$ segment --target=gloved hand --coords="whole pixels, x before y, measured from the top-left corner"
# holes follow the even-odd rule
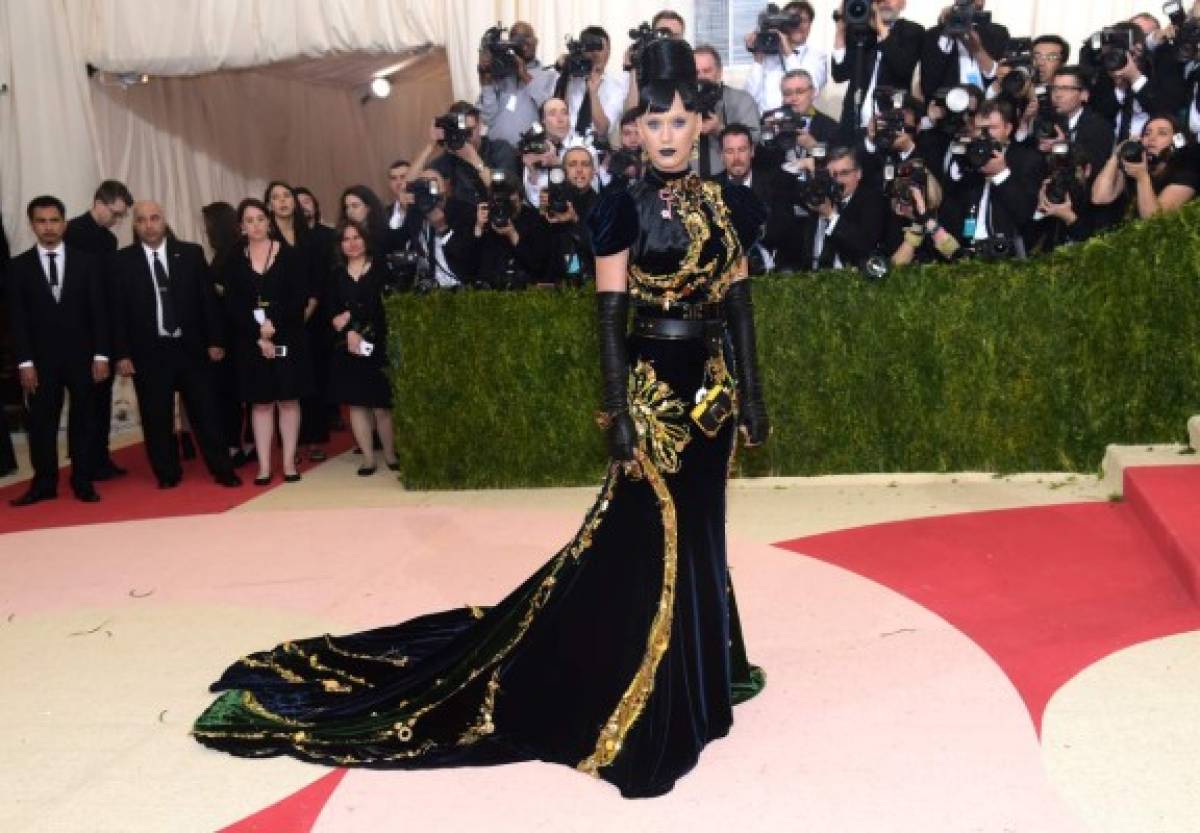
[[[734,347],[742,426],[748,447],[760,445],[767,440],[770,430],[758,369],[752,304],[749,279],[743,279],[733,283],[725,295],[726,321]]]
[[[628,381],[629,365],[626,346],[629,297],[626,292],[596,292],[600,359],[603,382],[603,409],[608,418],[607,437],[610,457],[620,463],[634,460],[637,447],[637,431],[628,407]]]

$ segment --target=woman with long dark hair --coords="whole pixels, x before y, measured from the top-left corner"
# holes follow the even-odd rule
[[[379,198],[372,189],[364,185],[353,185],[344,190],[339,201],[340,211],[338,221],[339,226],[347,220],[352,220],[363,225],[367,232],[371,241],[371,254],[382,264],[387,254],[388,220],[387,212]]]
[[[241,755],[288,754],[330,764],[404,768],[489,764],[531,759],[561,763],[612,782],[626,798],[661,795],[695,765],[704,746],[731,729],[733,703],[756,695],[765,680],[746,660],[725,554],[725,486],[739,421],[750,445],[765,441],[769,427],[758,377],[745,250],[754,242],[766,214],[747,188],[704,182],[687,169],[702,119],[692,51],[683,41],[661,40],[644,47],[638,125],[652,168],[644,179],[602,197],[589,218],[596,252],[599,338],[610,464],[603,490],[576,537],[527,581],[492,608],[452,610],[361,634],[292,641],[233,664],[212,688],[226,691],[199,719],[193,732],[202,743]],[[633,336],[625,333],[631,295],[636,314]]]
[[[267,206],[255,198],[244,199],[237,208],[244,244],[229,257],[226,269],[227,289],[234,326],[235,349],[238,359],[239,385],[242,400],[251,405],[251,418],[259,470],[255,485],[268,485],[272,478],[271,457],[277,413],[282,445],[282,467],[285,483],[301,480],[295,468],[301,415],[298,399],[313,392],[308,345],[304,327],[304,312],[309,297],[308,270],[295,249],[271,237]]]

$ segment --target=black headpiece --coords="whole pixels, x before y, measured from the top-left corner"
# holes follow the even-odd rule
[[[687,110],[696,110],[697,74],[693,51],[686,41],[662,38],[649,43],[642,49],[638,77],[640,105],[639,109],[664,111],[669,109],[677,92]]]

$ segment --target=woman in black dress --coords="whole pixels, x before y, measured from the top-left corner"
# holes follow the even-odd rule
[[[1097,205],[1132,205],[1137,216],[1143,219],[1175,211],[1194,198],[1200,190],[1200,154],[1195,144],[1184,141],[1178,123],[1170,115],[1159,115],[1149,119],[1143,129],[1141,138],[1142,154],[1132,161],[1123,156],[1127,145],[1137,143],[1132,140],[1117,146],[1092,184],[1092,202]]]
[[[313,462],[325,461],[327,455],[323,447],[330,439],[330,415],[324,388],[328,375],[329,359],[332,347],[319,305],[326,294],[325,284],[331,265],[317,238],[313,235],[300,206],[296,190],[284,181],[271,181],[265,190],[264,197],[272,224],[272,237],[295,248],[306,268],[309,294],[304,313],[306,334],[309,342],[309,358],[312,364],[314,389],[313,393],[301,399],[300,443]]]
[[[390,384],[386,375],[388,335],[387,321],[382,298],[383,283],[382,268],[369,254],[370,240],[364,225],[347,219],[338,228],[340,264],[332,271],[325,307],[335,332],[333,360],[330,367],[329,394],[333,402],[348,406],[352,432],[365,458],[357,474],[368,477],[376,471],[372,436],[375,431],[381,442],[383,459],[389,470],[398,470],[394,449]]]
[[[339,227],[347,220],[352,220],[362,225],[368,233],[369,254],[382,266],[385,262],[387,252],[388,226],[388,215],[379,198],[372,189],[364,185],[355,185],[344,189],[339,202],[340,206]]]
[[[597,261],[600,356],[611,463],[601,493],[576,536],[535,574],[494,607],[451,610],[365,633],[288,642],[236,662],[212,688],[225,691],[199,719],[192,732],[203,744],[245,756],[284,754],[327,764],[407,768],[489,764],[535,759],[565,764],[612,782],[627,798],[661,795],[695,765],[704,746],[730,731],[733,704],[755,695],[764,677],[747,662],[726,562],[724,493],[739,418],[751,444],[765,440],[769,429],[756,369],[753,323],[744,251],[755,242],[766,213],[747,188],[701,181],[687,166],[702,124],[693,55],[683,41],[661,40],[645,46],[641,58],[639,127],[653,167],[646,178],[602,197],[590,216]],[[636,312],[633,337],[625,335],[631,296]]]
[[[271,459],[277,410],[282,443],[282,466],[285,483],[301,480],[295,468],[301,414],[298,400],[313,390],[303,314],[310,294],[306,267],[296,250],[270,237],[270,222],[265,204],[249,197],[239,204],[238,213],[245,245],[230,257],[225,271],[231,310],[234,321],[241,398],[252,406],[252,423],[259,468],[256,485],[268,485],[272,477]]]

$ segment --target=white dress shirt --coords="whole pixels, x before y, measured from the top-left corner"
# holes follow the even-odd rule
[[[754,62],[750,68],[743,89],[754,98],[761,112],[778,108],[783,104],[781,85],[785,71],[802,69],[808,72],[818,96],[828,80],[829,58],[825,52],[813,46],[805,44],[793,48],[793,52],[782,62],[775,56],[766,56],[762,63]]]
[[[389,219],[389,227],[394,230],[399,229],[403,226],[406,215],[406,211],[398,201],[394,202],[391,215]]]
[[[65,279],[66,246],[61,241],[55,249],[47,249],[38,243],[37,250],[44,275],[56,301],[60,301]],[[50,263],[49,253],[53,252],[57,279],[57,286],[49,285]]]
[[[619,81],[605,74],[602,79],[598,89],[601,109],[609,121],[609,133],[619,125],[628,88]],[[587,89],[586,80],[582,78],[571,78],[566,89],[570,135],[574,135],[580,108]]]

